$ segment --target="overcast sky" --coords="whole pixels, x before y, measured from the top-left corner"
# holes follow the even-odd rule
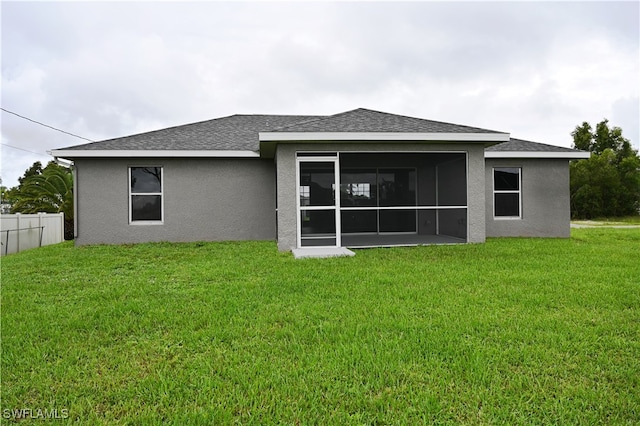
[[[334,114],[358,107],[509,132],[512,137],[571,147],[571,131],[585,120],[594,125],[605,117],[621,129],[637,150],[639,145],[640,31],[640,2],[235,2],[136,2],[1,2],[2,37],[2,108],[95,141],[239,113],[274,114]],[[1,111],[3,185],[12,187],[34,161],[49,161],[45,151],[86,142],[46,128]]]

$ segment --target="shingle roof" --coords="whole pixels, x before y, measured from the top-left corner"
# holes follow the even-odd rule
[[[258,132],[263,131],[270,131],[296,122],[305,121],[318,116],[276,115],[234,115],[228,117],[220,118],[123,137],[69,147],[61,150],[242,150],[257,151],[259,147]]]
[[[357,132],[378,133],[394,132],[411,133],[505,133],[490,130],[442,122],[404,116],[360,108],[354,110],[329,116],[313,118],[309,120],[295,123],[273,130],[273,132]]]
[[[574,149],[552,145],[518,139],[511,138],[510,141],[497,144],[484,149],[490,152],[575,152],[580,152]]]
[[[236,115],[183,125],[117,138],[64,148],[60,150],[208,150],[259,151],[259,132],[369,132],[442,133],[501,133],[489,130],[374,111],[362,108],[330,116],[288,115]]]
[[[329,116],[293,115],[236,115],[162,129],[134,135],[63,148],[59,151],[155,150],[190,151],[249,151],[258,152],[260,148],[259,132],[281,133],[330,132],[405,133],[503,133],[484,129],[381,112],[361,108]],[[512,138],[508,141],[485,148],[487,152],[574,153],[581,152],[573,149]]]

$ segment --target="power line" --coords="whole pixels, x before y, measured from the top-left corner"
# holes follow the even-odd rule
[[[14,146],[4,143],[0,143],[2,145],[11,148],[24,151],[30,153],[47,157],[51,157],[49,155],[45,155],[45,154],[32,151],[22,148]]]
[[[71,136],[91,142],[95,142],[93,140],[74,134],[57,128],[40,122],[21,115],[17,113],[10,111],[4,108],[0,107],[0,110],[14,115],[21,118],[37,124],[66,134]],[[16,148],[19,149],[21,148]]]

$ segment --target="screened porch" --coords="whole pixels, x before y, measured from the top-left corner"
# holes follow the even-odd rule
[[[467,158],[465,152],[400,153],[386,153],[334,153],[330,155],[323,153],[322,157],[306,154],[298,156],[299,196],[299,247],[323,246],[364,247],[464,243],[467,239]],[[339,197],[335,196],[339,187]]]

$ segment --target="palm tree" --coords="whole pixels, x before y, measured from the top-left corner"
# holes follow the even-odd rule
[[[48,213],[64,213],[65,225],[65,239],[73,239],[74,208],[73,203],[73,176],[70,170],[51,161],[41,174],[29,176],[20,186],[15,196],[16,200],[12,207],[12,212],[31,213],[45,212]]]

